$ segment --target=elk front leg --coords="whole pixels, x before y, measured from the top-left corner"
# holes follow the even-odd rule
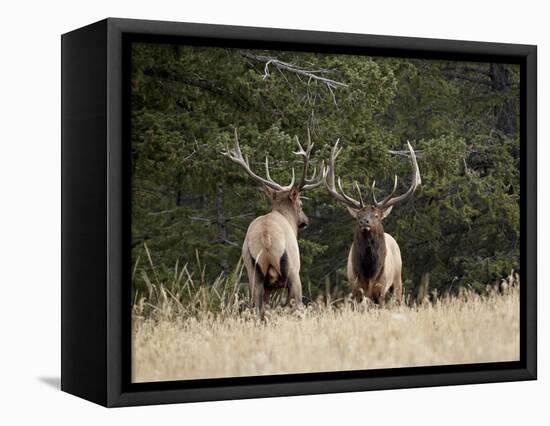
[[[371,297],[374,302],[381,307],[381,308],[385,306],[386,291],[382,283],[376,283],[373,287],[371,293]]]
[[[402,292],[403,288],[401,279],[399,276],[399,279],[394,282],[393,287],[393,294],[395,301],[397,305],[400,305],[402,301]]]
[[[356,303],[362,303],[363,299],[365,298],[369,299],[368,284],[366,286],[361,284],[358,278],[354,278],[352,282],[352,298],[354,299]]]
[[[352,296],[353,300],[357,303],[361,303],[363,299],[364,295],[364,291],[363,290],[359,285],[355,285],[352,290]]]

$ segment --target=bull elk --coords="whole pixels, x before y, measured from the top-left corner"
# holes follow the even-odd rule
[[[392,236],[384,232],[382,221],[387,217],[395,205],[410,198],[421,183],[420,174],[414,150],[408,142],[412,167],[412,183],[408,190],[401,195],[393,197],[397,187],[397,176],[395,176],[393,189],[390,194],[380,201],[376,199],[374,192],[375,181],[372,185],[372,204],[365,205],[358,183],[354,183],[359,200],[355,200],[344,192],[340,178],[337,179],[338,189],[335,184],[335,161],[343,148],[338,148],[338,140],[332,149],[329,163],[325,172],[325,184],[332,197],[346,206],[349,212],[357,221],[357,226],[349,253],[347,264],[347,276],[351,286],[353,298],[360,300],[364,296],[378,304],[383,305],[387,294],[390,289],[396,299],[400,303],[402,296],[402,279],[401,275],[402,267],[401,253],[398,244]]]
[[[308,129],[308,143],[305,151],[296,136],[298,151],[293,153],[303,158],[303,172],[300,182],[295,185],[295,174],[292,168],[292,179],[289,185],[283,186],[275,182],[270,176],[268,157],[265,161],[265,178],[259,176],[251,170],[248,157],[242,155],[236,129],[234,150],[227,149],[222,154],[241,166],[250,177],[261,184],[271,200],[272,208],[270,212],[253,220],[248,228],[242,249],[242,257],[247,271],[253,304],[258,309],[261,319],[265,318],[265,306],[269,301],[271,290],[287,288],[289,300],[294,300],[298,307],[302,302],[302,289],[300,277],[300,256],[297,238],[298,229],[306,227],[309,221],[302,209],[301,193],[319,186],[323,183],[324,163],[322,162],[318,175],[314,168],[312,178],[307,178],[311,152],[313,147]]]

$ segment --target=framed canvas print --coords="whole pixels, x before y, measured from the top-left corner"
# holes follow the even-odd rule
[[[62,35],[62,390],[107,406],[118,406],[536,379],[536,46],[117,19],[108,19]]]

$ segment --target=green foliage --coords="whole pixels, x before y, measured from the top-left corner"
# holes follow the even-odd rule
[[[171,279],[177,261],[196,279],[207,284],[232,273],[240,258],[242,242],[251,219],[270,210],[269,201],[242,169],[219,154],[233,139],[236,127],[244,154],[249,155],[252,168],[262,175],[265,156],[269,156],[273,179],[288,183],[292,166],[300,171],[300,161],[293,153],[296,135],[304,142],[309,126],[315,146],[313,165],[328,157],[332,144],[339,138],[344,149],[338,160],[337,169],[349,191],[353,180],[358,180],[366,192],[375,178],[380,196],[392,186],[394,173],[398,175],[401,192],[410,184],[410,163],[407,157],[392,152],[403,150],[408,139],[417,151],[423,186],[413,200],[394,209],[384,228],[398,240],[404,260],[404,279],[412,292],[422,273],[430,271],[431,286],[442,289],[469,285],[477,289],[519,267],[519,69],[511,65],[403,59],[290,52],[274,52],[150,44],[134,44],[132,60],[132,220],[133,256],[136,266],[135,289],[147,291],[143,276],[152,276],[152,263],[159,281]],[[345,266],[355,224],[343,206],[334,203],[323,188],[308,193],[303,207],[311,222],[309,228],[300,234],[303,284],[311,289],[311,298],[326,291],[327,280],[335,293],[347,292]],[[330,88],[322,81],[271,65],[250,58],[268,55],[346,85]],[[144,243],[148,246],[153,261],[148,263]]]

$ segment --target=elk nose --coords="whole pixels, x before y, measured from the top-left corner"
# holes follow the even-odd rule
[[[367,218],[361,218],[359,221],[359,223],[361,226],[365,226],[369,225],[369,219]]]

